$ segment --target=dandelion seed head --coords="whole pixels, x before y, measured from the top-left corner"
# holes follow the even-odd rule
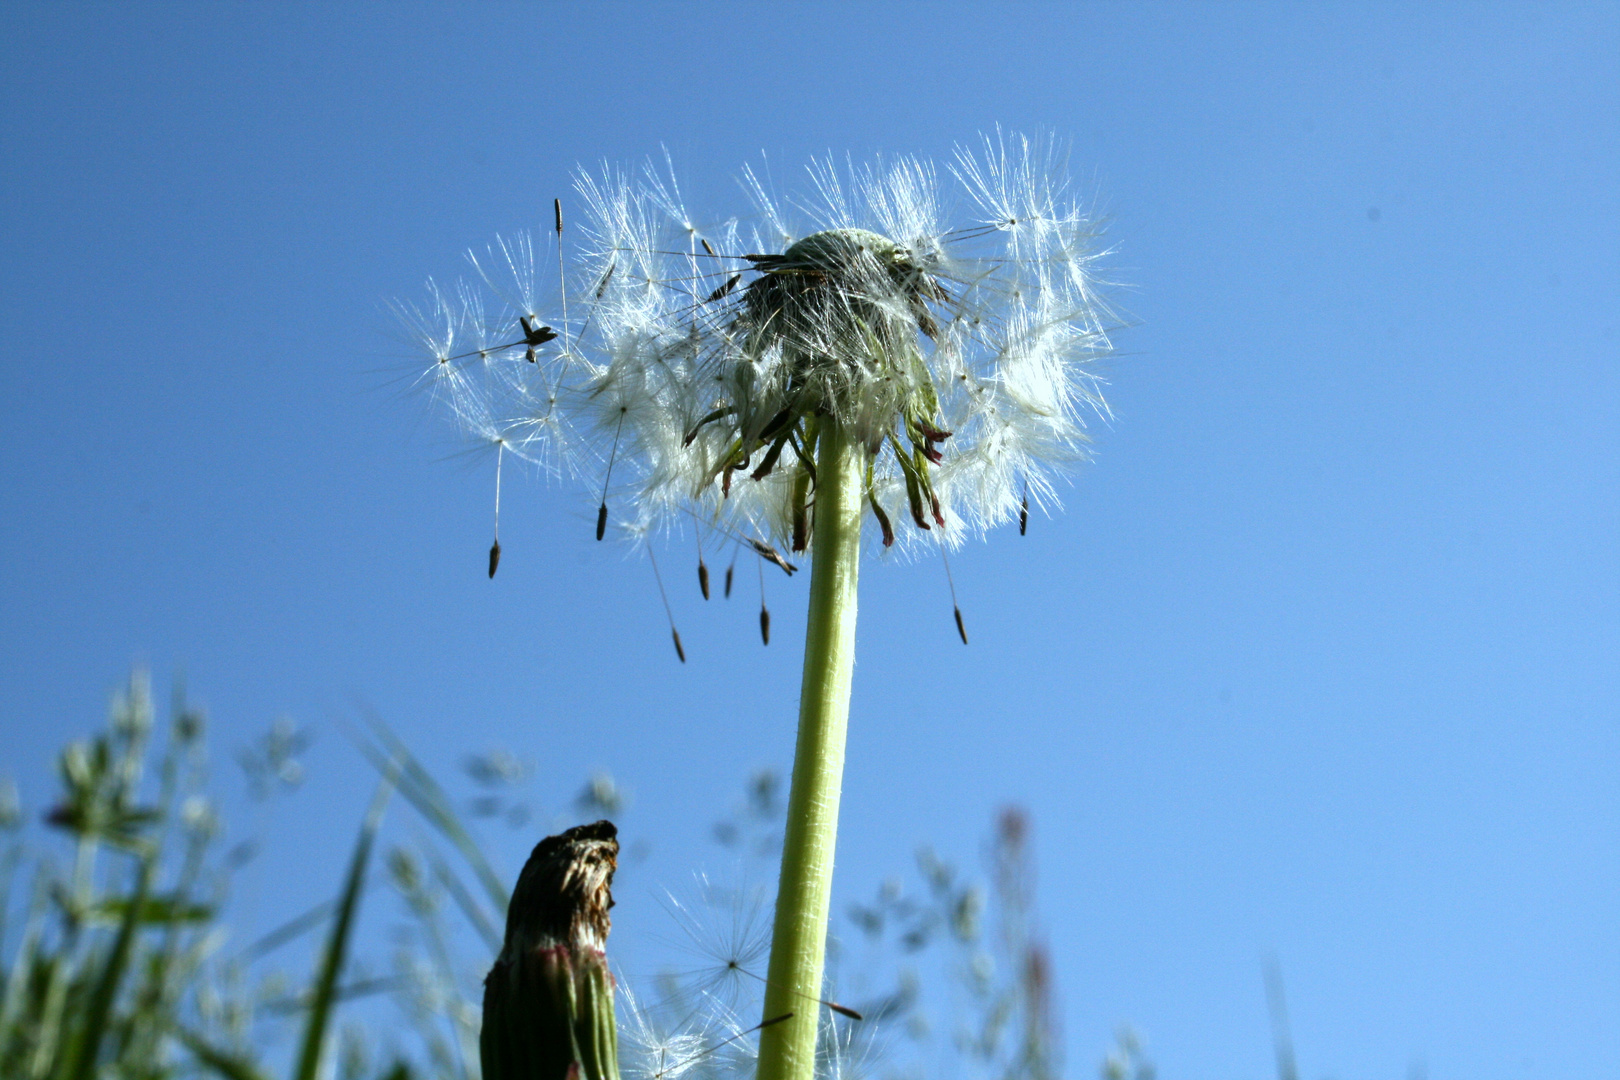
[[[1058,142],[995,131],[939,168],[919,158],[812,163],[803,197],[778,199],[767,176],[746,168],[741,181],[755,213],[710,228],[690,209],[669,162],[635,171],[607,166],[575,175],[582,219],[567,235],[578,247],[552,301],[528,236],[501,238],[472,262],[481,287],[429,288],[429,303],[396,308],[430,362],[418,381],[464,433],[608,490],[615,520],[633,521],[639,533],[697,523],[795,550],[815,541],[803,524],[814,499],[814,463],[819,436],[836,427],[866,448],[871,511],[900,549],[955,543],[1020,517],[1028,500],[1044,510],[1056,506],[1056,481],[1090,454],[1089,424],[1109,417],[1095,363],[1110,353],[1109,330],[1118,323],[1103,296],[1099,225],[1071,193],[1065,150]],[[525,338],[542,319],[557,338],[537,347]]]

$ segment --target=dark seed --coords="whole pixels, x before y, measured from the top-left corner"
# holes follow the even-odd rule
[[[560,202],[560,198],[554,200],[555,227],[556,231],[559,235],[563,232],[563,220]]]
[[[830,1009],[853,1020],[859,1021],[863,1020],[862,1014],[853,1009],[831,1001],[827,1001],[826,1003]]]
[[[684,664],[686,660],[681,640],[677,630],[672,627],[671,631],[674,646],[680,662]]]
[[[489,552],[488,567],[488,575],[491,580],[494,577],[499,563],[501,552],[501,547],[497,539],[493,544]]]
[[[604,538],[608,512],[604,501],[599,507],[596,528],[596,538],[599,542]]]
[[[958,607],[953,607],[955,622],[961,639],[964,645],[968,644],[968,640],[962,615]]]
[[[709,572],[705,563],[700,559],[698,567],[698,577],[701,591],[705,600],[710,599]]]
[[[780,567],[790,576],[797,570],[797,566],[787,561],[771,546],[750,536],[747,540],[757,553],[767,560]]]
[[[724,597],[728,599],[732,589],[734,571],[734,567],[728,566],[725,577],[724,590]]]
[[[525,343],[531,347],[539,345],[555,339],[559,335],[551,327],[531,322],[530,317],[526,316],[520,316],[520,324],[525,336]]]
[[[760,616],[760,626],[763,644],[768,646],[770,637],[770,615],[768,609],[762,605]]]
[[[704,303],[711,303],[723,298],[731,292],[741,280],[742,274],[737,274],[732,276],[724,283],[707,296]]]

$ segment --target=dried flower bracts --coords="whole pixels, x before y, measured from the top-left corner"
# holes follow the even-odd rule
[[[613,982],[604,951],[610,926],[611,888],[619,846],[616,827],[604,820],[543,839],[532,851],[510,900],[503,950],[486,978],[480,1051],[485,1080],[619,1080]]]

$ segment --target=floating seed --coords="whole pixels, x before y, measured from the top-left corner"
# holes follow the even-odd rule
[[[607,520],[606,496],[610,482],[613,466],[616,460],[617,448],[627,410],[621,407],[620,416],[615,432],[614,440],[603,482],[601,500],[598,513],[596,532],[596,537],[599,542],[603,539]]]
[[[965,629],[964,621],[961,613],[959,607],[953,607],[955,622],[961,639],[964,645],[968,644],[968,638]]]
[[[768,646],[770,638],[770,614],[767,608],[762,604],[759,619],[763,645]]]
[[[853,1020],[860,1021],[864,1019],[863,1015],[855,1010],[829,1000],[824,1003],[832,1010]]]
[[[701,591],[705,600],[710,599],[709,570],[701,558],[698,565],[698,577]]]
[[[563,218],[560,203],[560,198],[555,198],[554,202],[555,230],[560,237],[563,231]]]
[[[706,239],[700,237],[699,242],[702,246],[707,254],[712,257],[717,257],[715,251]],[[770,1023],[778,1022],[773,1020]]]
[[[1019,520],[1019,532],[1021,536],[1026,535],[1028,518],[1028,507],[1027,496],[1022,499]]]
[[[728,566],[725,576],[724,583],[724,597],[729,599],[732,589],[734,570],[734,566]]]
[[[488,565],[488,575],[491,580],[494,577],[499,563],[501,552],[501,547],[497,538],[492,545],[489,552]]]
[[[677,630],[672,627],[671,630],[673,643],[679,659],[681,663],[685,664],[686,660],[680,636]]]

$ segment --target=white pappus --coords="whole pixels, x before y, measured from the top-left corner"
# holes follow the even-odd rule
[[[958,152],[942,169],[910,156],[839,168],[827,161],[811,165],[807,195],[783,204],[748,170],[742,178],[754,212],[710,230],[695,227],[675,181],[658,170],[582,172],[575,178],[585,220],[565,228],[559,203],[555,231],[564,283],[554,303],[540,291],[547,274],[529,237],[502,240],[474,262],[481,285],[432,290],[428,306],[397,309],[433,361],[420,378],[468,438],[584,482],[601,505],[598,536],[609,522],[633,537],[687,524],[800,552],[813,544],[815,442],[834,423],[867,448],[867,506],[882,545],[948,544],[1055,504],[1053,479],[1088,455],[1087,419],[1108,416],[1093,363],[1111,351],[1108,330],[1118,324],[1099,289],[1099,227],[1070,192],[1064,152],[1049,140],[998,133]]]

